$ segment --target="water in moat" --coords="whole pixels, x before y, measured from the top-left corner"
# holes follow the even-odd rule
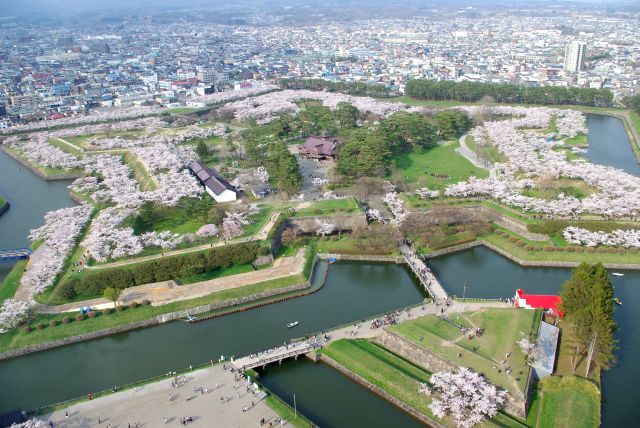
[[[589,161],[593,163],[613,167],[624,171],[633,175],[640,175],[640,167],[628,139],[624,124],[622,121],[614,117],[595,114],[587,114],[588,139],[589,145],[586,155]]]
[[[41,226],[43,222],[43,217],[46,212],[64,207],[76,205],[69,195],[68,186],[72,180],[45,181],[10,157],[4,151],[0,150],[0,194],[11,204],[11,208],[0,217],[0,249],[11,249],[29,246],[27,237],[29,230]],[[5,262],[0,262],[0,283],[11,268],[12,264]]]
[[[349,264],[332,264],[326,288],[313,295],[217,319],[194,326],[180,322],[126,333],[0,362],[0,411],[18,407],[28,409],[169,371],[208,360],[213,356],[233,354],[239,355],[280,343],[286,339],[418,302],[424,297],[404,267],[393,265]],[[261,380],[291,404],[294,391],[300,410],[322,426],[413,426],[417,422],[383,400],[324,365],[300,360],[267,369]],[[430,263],[449,293],[471,297],[510,297],[518,287],[536,293],[556,293],[570,273],[568,269],[524,268],[483,247],[440,257]],[[603,426],[632,426],[635,421],[635,400],[626,387],[630,379],[640,378],[640,367],[635,363],[640,357],[640,338],[633,334],[635,326],[640,325],[640,314],[631,310],[640,303],[640,290],[632,285],[640,281],[640,272],[625,271],[625,276],[612,278],[617,294],[625,304],[615,312],[621,330],[616,334],[622,345],[618,353],[618,365],[603,375]],[[0,151],[0,191],[14,206],[0,220],[0,248],[27,245],[26,235],[29,229],[39,226],[46,211],[74,204],[67,196],[66,182],[45,182]],[[588,155],[591,162],[617,167],[636,175],[640,174],[621,122],[613,117],[588,115],[590,149]],[[283,325],[295,319],[302,322],[296,331],[288,330]],[[613,153],[625,153],[621,156],[608,156]]]
[[[420,303],[425,296],[404,265],[387,264],[339,263],[330,266],[324,288],[311,295],[223,317],[193,325],[179,321],[156,327],[133,331],[0,362],[0,378],[3,386],[0,390],[0,411],[16,407],[29,409],[157,375],[214,359],[221,355],[245,355],[255,351],[282,344],[286,340],[406,306]],[[299,320],[297,328],[287,329],[286,323]]]

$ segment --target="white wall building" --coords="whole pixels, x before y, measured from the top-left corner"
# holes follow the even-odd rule
[[[586,44],[581,42],[572,42],[566,46],[565,53],[564,64],[564,68],[565,72],[572,73],[577,73],[583,70],[584,66],[584,60],[586,56]]]

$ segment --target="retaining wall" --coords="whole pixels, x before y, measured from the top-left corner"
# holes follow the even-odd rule
[[[348,231],[359,228],[366,228],[368,224],[365,214],[361,213],[362,214],[345,214],[320,216],[298,217],[290,217],[287,221],[288,223],[297,227],[303,233],[315,233],[317,229],[318,225],[316,220],[321,221],[325,220],[335,226],[336,230],[348,230]]]
[[[458,223],[495,223],[520,235],[532,241],[545,241],[549,239],[548,235],[529,232],[525,223],[505,215],[494,209],[479,204],[477,205],[439,206],[426,209],[421,209],[411,210],[409,214],[422,216],[422,218],[427,224],[434,225]]]
[[[424,423],[428,426],[439,428],[445,428],[445,426],[422,413],[393,396],[388,393],[384,390],[365,379],[361,376],[353,372],[326,355],[320,354],[319,360],[325,363],[354,381],[362,385],[373,392]]]
[[[360,261],[383,262],[391,262],[401,264],[406,262],[402,256],[388,255],[369,255],[365,254],[359,255],[353,254],[331,253],[318,253],[318,258],[325,259],[334,258],[338,260],[349,261]]]
[[[159,324],[156,318],[145,320],[93,332],[78,335],[45,343],[27,346],[28,347],[7,351],[0,353],[0,360],[8,359],[32,353],[63,346],[83,341],[89,340],[122,332],[151,326]],[[61,327],[52,327],[56,329]]]

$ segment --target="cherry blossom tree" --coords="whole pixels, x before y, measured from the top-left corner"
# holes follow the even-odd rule
[[[6,298],[0,306],[0,333],[3,333],[14,328],[15,328],[28,318],[30,311],[30,305],[26,302],[15,300],[11,298]]]
[[[315,220],[316,226],[316,230],[315,234],[325,236],[333,233],[336,229],[335,225],[323,220],[317,219]]]
[[[214,224],[206,224],[201,227],[200,227],[196,233],[197,237],[203,237],[218,236],[219,232],[219,231],[218,227]]]
[[[26,421],[21,423],[14,423],[9,427],[12,428],[46,428],[47,426],[45,422],[41,420],[37,419],[30,419]]]
[[[391,222],[398,225],[402,223],[406,215],[404,202],[395,191],[390,191],[392,192],[387,193],[383,199],[383,202],[388,206],[394,217],[394,218]]]
[[[91,216],[92,207],[86,203],[76,207],[64,208],[46,213],[44,218],[45,224],[41,227],[30,232],[29,239],[33,241],[43,239],[45,243],[37,251],[41,252],[40,256],[34,259],[21,279],[21,284],[30,287],[35,294],[41,293],[53,284],[56,277],[62,269],[66,259],[71,253],[81,232]]]
[[[507,392],[499,389],[494,385],[490,383],[481,375],[467,368],[462,367],[455,372],[446,371],[433,374],[430,379],[431,387],[439,394],[433,398],[429,407],[436,417],[443,418],[451,415],[458,427],[469,428],[479,424],[496,415],[501,406],[505,404]],[[425,393],[429,388],[421,384],[419,390]]]

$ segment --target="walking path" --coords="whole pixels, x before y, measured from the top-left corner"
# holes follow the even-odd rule
[[[457,148],[458,153],[465,157],[468,160],[475,166],[481,168],[486,169],[490,172],[490,177],[495,177],[496,172],[494,167],[488,167],[488,163],[484,160],[480,158],[477,154],[466,145],[466,138],[468,134],[464,134],[459,140],[460,146],[458,150]]]
[[[124,266],[175,255],[186,254],[193,252],[235,244],[263,240],[267,238],[271,230],[276,223],[280,215],[280,211],[272,213],[268,221],[257,234],[228,241],[221,241],[211,244],[207,244],[181,249],[164,252],[160,254],[138,257],[130,259],[90,266],[85,266],[86,269],[95,270]]]
[[[409,266],[430,296],[436,299],[443,300],[448,299],[448,295],[436,277],[425,263],[417,256],[413,250],[406,245],[400,246],[400,251]]]
[[[278,415],[268,407],[264,400],[266,394],[255,385],[241,379],[236,371],[231,372],[231,366],[239,369],[262,365],[262,361],[277,362],[279,357],[286,358],[294,353],[302,354],[340,339],[373,338],[382,333],[383,327],[374,327],[373,320],[394,319],[397,324],[426,315],[440,313],[450,314],[477,310],[481,308],[511,308],[511,304],[499,302],[453,302],[447,306],[444,302],[424,304],[339,327],[311,337],[306,340],[260,352],[246,357],[237,359],[228,367],[219,364],[191,372],[178,378],[178,386],[172,386],[176,379],[170,375],[166,379],[92,400],[88,400],[57,411],[40,418],[46,422],[52,421],[55,427],[122,427],[135,426],[146,427],[179,426],[180,418],[192,417],[194,427],[259,427],[261,418],[277,427]],[[284,426],[292,422],[285,421]]]
[[[285,344],[266,350],[261,350],[247,356],[235,359],[232,364],[238,369],[257,367],[307,353],[341,339],[371,339],[381,334],[383,327],[373,328],[373,320],[379,320],[382,324],[383,316],[378,316],[346,326],[342,326],[326,331],[322,334],[314,335],[303,341],[290,344]],[[440,300],[436,299],[434,303],[427,303],[415,306],[409,309],[389,312],[396,313],[393,317],[396,324],[415,319],[426,315],[458,313],[477,310],[483,308],[512,308],[511,303],[501,302],[463,302],[453,301],[447,306],[444,299]],[[301,320],[301,327],[304,327],[304,320]]]
[[[213,293],[237,288],[270,280],[301,274],[305,265],[304,249],[300,249],[294,257],[282,257],[276,260],[271,267],[249,272],[232,275],[180,286],[173,280],[147,284],[127,288],[123,290],[118,302],[126,305],[136,301],[148,300],[155,306],[202,297]],[[37,305],[36,310],[45,313],[52,313],[75,312],[81,307],[90,306],[93,310],[113,307],[113,302],[103,298],[95,299],[56,306]]]
[[[41,418],[46,422],[52,421],[55,427],[65,428],[78,427],[103,427],[124,428],[137,426],[144,427],[180,426],[180,418],[190,417],[194,420],[188,426],[226,428],[249,427],[259,426],[262,418],[276,426],[278,415],[264,401],[265,393],[259,390],[256,386],[238,378],[236,373],[218,364],[211,367],[194,371],[179,377],[179,387],[173,387],[174,377],[169,377],[165,380],[80,403]],[[65,417],[67,411],[69,416]]]

